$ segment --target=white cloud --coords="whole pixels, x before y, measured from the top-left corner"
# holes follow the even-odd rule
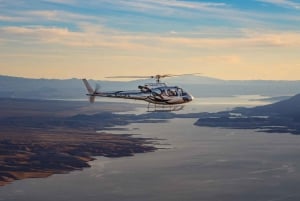
[[[56,3],[63,4],[75,4],[76,2],[76,0],[43,0],[46,2]]]
[[[279,15],[274,15],[274,13],[263,12],[252,10],[244,10],[235,8],[230,5],[232,4],[220,3],[216,3],[210,2],[167,0],[134,0],[130,1],[124,0],[119,1],[110,1],[103,4],[110,8],[117,8],[121,10],[132,11],[139,13],[143,15],[146,14],[150,16],[165,17],[175,17],[181,20],[192,20],[199,19],[199,24],[206,23],[205,20],[211,20],[215,22],[219,22],[223,21],[225,25],[226,23],[231,24],[228,26],[242,26],[246,27],[267,26],[274,25],[278,24],[277,18],[287,20],[296,21],[299,19],[299,15],[292,14],[288,13],[282,13]],[[293,4],[289,1],[283,1],[288,5],[296,7],[297,4]],[[195,22],[191,24],[191,28],[195,28],[193,27],[197,24]],[[264,0],[267,1],[281,1],[279,0]]]
[[[176,46],[187,48],[217,48],[238,47],[243,46],[247,47],[268,46],[299,46],[299,33],[290,31],[281,32],[279,31],[272,31],[268,34],[263,30],[248,32],[249,31],[241,32],[241,29],[251,30],[260,29],[256,27],[265,27],[266,24],[270,25],[269,21],[265,22],[266,19],[270,20],[280,18],[285,19],[286,15],[269,15],[264,13],[244,12],[231,8],[230,5],[222,3],[166,0],[131,0],[133,1],[122,0],[114,1],[103,0],[97,1],[86,2],[90,7],[92,3],[95,8],[102,6],[112,8],[118,8],[122,7],[125,10],[140,12],[144,11],[156,15],[168,15],[184,17],[203,20],[209,17],[222,20],[226,19],[232,23],[241,24],[239,25],[226,27],[225,23],[223,27],[217,26],[210,26],[206,27],[199,24],[191,24],[190,29],[186,30],[178,29],[171,27],[169,31],[162,33],[159,29],[149,33],[122,31],[108,27],[110,26],[109,15],[100,17],[96,15],[79,14],[79,13],[60,10],[33,10],[17,12],[10,15],[0,15],[0,21],[17,22],[25,22],[38,26],[10,26],[0,28],[0,38],[5,41],[16,41],[20,43],[46,43],[59,44],[68,46],[87,47],[106,47],[118,49],[159,49],[165,49],[168,51]],[[292,1],[276,0],[257,0],[257,1],[289,5],[294,5]],[[76,0],[46,0],[51,2],[72,3],[79,7],[83,2]],[[129,22],[135,25],[142,22],[137,18]],[[67,22],[67,28],[61,28],[65,23],[59,24],[55,22]],[[297,15],[293,20],[300,19]]]
[[[27,11],[20,13],[24,16],[25,16],[31,20],[38,20],[42,21],[46,20],[51,21],[68,22],[87,21],[99,21],[99,19],[98,17],[85,14],[77,14],[75,13],[58,10],[36,10],[34,11]]]
[[[141,9],[149,9],[166,7],[175,8],[180,8],[197,9],[195,10],[214,8],[219,7],[223,7],[228,6],[224,3],[204,2],[181,1],[173,0],[158,0],[154,1],[150,0],[143,0],[125,1],[123,0],[118,2],[122,5],[127,5]]]
[[[0,21],[11,22],[22,22],[26,21],[23,17],[11,16],[0,15]]]
[[[284,13],[277,15],[261,12],[239,10],[230,6],[230,4],[209,2],[189,1],[167,0],[124,0],[112,1],[108,0],[90,1],[85,2],[77,0],[46,0],[46,1],[66,3],[72,3],[74,7],[99,9],[99,13],[92,12],[90,13],[79,13],[74,10],[72,11],[60,10],[59,6],[56,10],[41,10],[41,8],[34,8],[27,10],[10,10],[0,15],[0,21],[11,22],[26,22],[26,24],[32,24],[37,25],[52,24],[49,26],[58,26],[59,22],[67,22],[70,29],[77,29],[80,23],[93,23],[95,27],[100,24],[104,24],[122,28],[125,27],[124,23],[127,23],[129,28],[133,30],[138,29],[142,26],[147,27],[154,27],[153,32],[160,32],[160,30],[169,19],[179,19],[179,23],[168,24],[174,32],[182,31],[181,29],[189,24],[189,31],[197,30],[202,24],[206,24],[208,20],[218,23],[224,22],[224,26],[250,28],[254,27],[277,26],[278,20],[284,20],[288,22],[296,23],[299,19],[299,15]],[[124,14],[124,18],[110,14],[102,14],[100,11],[104,9],[116,11],[120,10],[121,14],[123,10],[130,14]],[[267,2],[287,2],[291,3],[290,1],[276,0],[256,0]],[[157,16],[151,20],[143,17],[148,15],[148,16]],[[219,24],[210,26],[221,26]],[[195,21],[199,18],[198,22]]]
[[[8,27],[4,27],[0,28],[0,34],[3,40],[7,42],[13,42],[18,44],[18,46],[29,44],[48,45],[46,44],[63,45],[69,47],[95,47],[115,49],[143,49],[144,45],[138,42],[141,38],[134,36],[130,36],[121,34],[117,34],[112,31],[106,30],[102,31],[101,27],[95,28],[95,27],[79,32],[71,31],[67,28],[47,27],[34,27],[15,27],[12,26]],[[81,26],[84,27],[89,27],[87,26]]]
[[[111,1],[109,4],[113,5],[114,7],[118,7],[138,12],[149,13],[150,15],[167,16],[185,16],[185,17],[197,14],[201,14],[201,12],[210,13],[221,13],[225,11],[229,10],[229,6],[225,3],[203,2],[189,1],[167,0],[134,0],[130,1],[124,0],[118,1]]]
[[[277,6],[288,7],[296,9],[300,9],[300,3],[297,3],[293,1],[289,0],[256,0],[259,2],[267,3],[277,5]]]
[[[31,11],[23,11],[13,12],[9,14],[5,15],[0,15],[0,21],[13,22],[26,22],[35,24],[37,23],[42,24],[46,22],[68,22],[71,24],[75,24],[79,22],[86,21],[92,22],[96,23],[103,22],[103,20],[97,16],[93,16],[85,14],[80,14],[59,10],[33,10]]]
[[[0,28],[0,33],[2,40],[18,42],[20,44],[57,44],[72,47],[98,47],[103,48],[134,51],[148,50],[171,51],[182,48],[183,50],[187,48],[200,49],[238,48],[275,47],[293,47],[300,48],[300,32],[286,32],[258,31],[260,32],[246,30],[238,37],[229,37],[225,38],[204,36],[196,37],[182,36],[184,35],[170,33],[163,36],[157,34],[153,34],[139,33],[141,34],[121,32],[100,26],[96,27],[91,24],[82,24],[81,31],[71,31],[67,28],[47,27],[15,27],[13,26]]]

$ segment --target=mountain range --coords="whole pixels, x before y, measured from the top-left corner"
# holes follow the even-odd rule
[[[283,81],[261,80],[224,80],[202,76],[190,75],[185,75],[185,76],[166,78],[163,80],[170,85],[176,85],[181,87],[188,91],[196,97],[224,97],[242,95],[259,95],[272,97],[285,96],[291,96],[300,92],[300,81]],[[86,91],[81,79],[74,78],[61,80],[59,79],[35,79],[0,75],[0,97],[44,99],[81,99],[85,98]],[[93,87],[97,83],[101,86],[100,90],[106,91],[121,90],[132,90],[143,84],[152,82],[155,80],[147,79],[141,79],[143,80],[122,81],[89,80],[89,81]]]
[[[235,112],[240,112],[249,114],[253,115],[257,115],[264,116],[262,115],[270,116],[274,116],[289,117],[295,119],[300,119],[300,94],[298,94],[294,96],[285,100],[266,105],[254,107],[255,108],[237,108],[236,107]]]
[[[206,113],[198,114],[199,119],[196,121],[195,125],[201,126],[216,127],[228,128],[235,129],[254,129],[261,132],[280,133],[289,133],[293,134],[300,135],[300,93],[290,98],[275,103],[251,108],[239,107],[234,109],[230,111],[223,111],[215,113]]]

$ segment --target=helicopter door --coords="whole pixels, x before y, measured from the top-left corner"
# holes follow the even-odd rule
[[[162,90],[158,88],[152,90],[152,95],[157,98],[162,99],[163,99],[162,94]]]

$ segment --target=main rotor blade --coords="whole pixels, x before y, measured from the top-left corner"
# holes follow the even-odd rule
[[[202,73],[190,73],[188,74],[167,74],[161,75],[157,74],[159,75],[147,76],[114,76],[104,77],[107,78],[154,78],[161,77],[159,78],[169,77],[178,76],[193,75],[197,75]]]
[[[187,74],[172,74],[160,75],[161,79],[163,77],[173,77],[180,76],[193,75],[199,75],[202,73],[191,73]]]
[[[151,76],[110,76],[108,77],[104,77],[107,78],[151,78]]]

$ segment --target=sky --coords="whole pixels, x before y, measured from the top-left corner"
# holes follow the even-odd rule
[[[205,76],[229,80],[251,80],[255,79],[272,80],[300,80],[300,0],[150,0],[12,0],[0,0],[0,75],[5,75],[36,78],[81,78],[104,79],[108,76],[174,74],[201,73]]]

